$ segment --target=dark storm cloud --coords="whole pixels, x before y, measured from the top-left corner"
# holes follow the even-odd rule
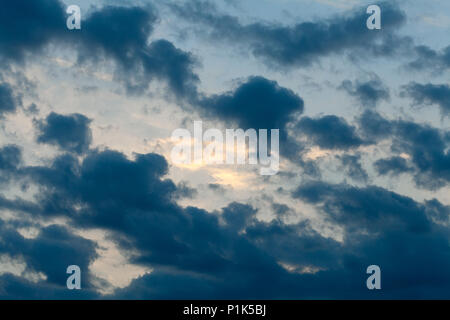
[[[174,94],[180,97],[195,93],[198,78],[193,72],[194,58],[188,53],[177,48],[169,41],[162,39],[148,43],[148,39],[152,33],[154,25],[157,21],[157,14],[154,8],[149,5],[145,7],[119,7],[107,6],[92,12],[87,18],[82,17],[82,30],[68,30],[66,26],[66,19],[65,6],[57,0],[41,0],[37,1],[17,0],[5,4],[0,15],[0,57],[7,68],[9,63],[26,61],[26,57],[31,57],[40,53],[50,44],[61,45],[75,49],[80,63],[92,62],[97,64],[105,59],[110,59],[116,63],[115,78],[124,84],[130,93],[143,93],[149,86],[149,82],[156,79],[166,82]]]
[[[4,116],[5,114],[10,113],[14,113],[19,105],[21,104],[20,100],[16,97],[14,95],[12,87],[9,84],[5,83],[0,83],[0,118]]]
[[[407,85],[403,87],[403,95],[410,96],[413,100],[414,104],[421,107],[427,105],[435,105],[439,106],[442,116],[449,116],[450,112],[450,86],[444,84],[440,84],[442,85],[427,83],[429,84],[421,84],[412,82]]]
[[[318,118],[303,117],[296,125],[296,131],[298,134],[307,136],[313,143],[321,148],[326,149],[346,150],[359,147],[365,143],[358,135],[355,127],[347,123],[347,121],[343,118],[332,115],[328,115]]]
[[[380,159],[375,162],[374,165],[379,175],[388,175],[396,176],[403,173],[412,171],[412,169],[404,158],[398,156],[394,156],[386,159]]]
[[[361,155],[357,154],[358,155],[350,155],[346,154],[341,156],[337,156],[337,157],[340,161],[343,169],[347,176],[356,181],[361,182],[367,182],[369,178],[367,173],[363,167],[362,168],[361,159]]]
[[[356,10],[350,14],[336,16],[327,20],[319,21],[304,22],[289,26],[272,23],[257,22],[249,24],[242,24],[236,17],[220,13],[212,3],[201,1],[190,1],[182,5],[170,5],[175,13],[191,22],[202,25],[201,33],[207,31],[212,39],[226,40],[233,44],[245,45],[251,49],[253,54],[271,65],[276,64],[282,66],[308,66],[316,62],[323,57],[339,54],[349,54],[355,58],[358,53],[364,53],[364,56],[389,56],[409,47],[411,40],[406,37],[396,36],[395,31],[405,23],[406,16],[396,5],[388,2],[379,3],[383,14],[383,32],[369,30],[366,26],[367,15],[366,7]]]
[[[380,79],[376,78],[368,81],[356,81],[353,83],[349,80],[344,80],[339,88],[346,91],[350,95],[355,97],[359,102],[361,106],[366,107],[375,107],[380,101],[389,99],[389,89],[383,85]]]
[[[38,130],[37,142],[55,145],[63,150],[73,152],[80,154],[87,151],[92,141],[92,134],[88,124],[92,121],[83,115],[79,114],[62,115],[52,112],[44,119],[46,120],[36,122],[36,126]]]

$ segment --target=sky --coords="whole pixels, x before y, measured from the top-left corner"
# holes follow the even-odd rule
[[[72,0],[17,0],[3,4],[0,17],[0,299],[450,299],[450,86],[449,1],[442,0],[374,1],[344,0],[163,0],[116,0],[112,1]],[[176,129],[194,130],[194,121],[202,121],[203,129],[256,129],[279,129],[279,170],[273,175],[261,175],[257,165],[239,164],[177,163],[170,154],[176,144],[171,135]],[[369,30],[366,25],[368,5],[381,7],[381,30]],[[76,264],[81,270],[81,290],[68,290],[66,268]],[[81,10],[81,30],[66,27],[68,5],[78,5]],[[381,290],[369,290],[366,285],[369,265],[380,266]]]

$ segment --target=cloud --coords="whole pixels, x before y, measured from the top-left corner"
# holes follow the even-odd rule
[[[303,22],[289,26],[272,23],[257,22],[249,24],[242,24],[236,17],[220,13],[211,2],[199,1],[191,1],[182,5],[171,4],[171,7],[176,14],[193,23],[201,26],[200,33],[209,32],[210,39],[218,39],[222,42],[227,41],[233,44],[249,47],[254,55],[270,65],[289,67],[296,66],[303,67],[312,65],[324,57],[341,54],[352,55],[354,59],[358,54],[363,52],[365,57],[372,56],[390,56],[408,48],[411,42],[410,38],[398,36],[394,32],[405,23],[406,16],[395,4],[388,2],[378,3],[383,13],[383,32],[374,32],[366,28],[367,13],[365,8],[360,8],[348,14],[335,16],[329,19],[318,21]]]
[[[274,213],[280,216],[284,216],[293,211],[292,210],[292,209],[287,206],[287,205],[274,202],[271,204],[272,210],[273,208]]]
[[[434,221],[450,209],[435,199],[421,204],[409,198],[375,186],[359,188],[343,184],[337,185],[314,181],[300,186],[292,193],[293,198],[306,202],[324,213],[329,221],[345,229],[344,241],[340,242],[323,236],[313,229],[307,220],[297,224],[287,225],[279,219],[269,222],[258,221],[255,217],[257,210],[245,203],[232,203],[218,211],[210,212],[194,207],[180,207],[175,201],[178,186],[167,178],[168,164],[164,158],[156,154],[136,154],[131,160],[120,152],[109,150],[90,150],[82,160],[69,153],[57,156],[50,165],[20,167],[21,177],[40,186],[32,204],[21,201],[0,201],[0,205],[33,217],[65,217],[73,228],[100,228],[108,231],[109,236],[122,249],[134,253],[129,262],[151,268],[153,272],[133,280],[129,287],[118,290],[107,298],[145,299],[211,298],[221,299],[234,298],[319,298],[342,297],[342,288],[346,288],[344,298],[372,297],[361,285],[365,280],[364,268],[375,262],[382,266],[383,277],[389,285],[386,295],[394,297],[446,297],[449,291],[439,290],[439,286],[450,286],[449,268],[440,267],[450,265],[448,258],[448,236]],[[57,271],[61,266],[57,264],[53,266],[36,256],[36,251],[58,256],[64,252],[73,252],[60,259],[62,265],[75,258],[85,267],[95,256],[91,242],[76,238],[60,228],[51,226],[34,239],[35,243],[23,239],[14,231],[2,232],[0,237],[8,237],[8,252],[23,252],[30,267],[49,275],[49,280],[40,282],[37,287],[16,277],[5,275],[0,278],[12,292],[9,296],[34,298],[37,289],[46,297],[67,297],[57,291],[47,291],[50,282],[61,283]],[[422,255],[411,254],[406,249],[411,245],[434,262],[426,271],[414,267],[405,271],[400,266],[404,264],[415,266]],[[412,289],[405,290],[404,278],[418,279]],[[433,279],[442,280],[438,286]],[[72,249],[64,249],[69,243]],[[424,283],[429,287],[422,291]]]
[[[402,297],[417,298],[446,296],[445,290],[450,284],[450,275],[442,265],[449,266],[448,252],[449,252],[447,228],[432,222],[437,213],[444,214],[450,209],[434,199],[420,204],[412,199],[375,186],[359,188],[344,184],[332,184],[317,181],[303,184],[294,191],[293,196],[314,205],[330,219],[346,229],[343,245],[333,265],[338,266],[342,264],[344,270],[338,267],[322,273],[317,273],[315,279],[328,280],[329,287],[336,285],[341,289],[347,275],[345,271],[355,270],[356,274],[372,263],[381,266],[384,286],[383,299],[392,299]],[[434,262],[424,265],[416,262],[424,257]],[[369,297],[367,291],[359,293],[365,297]],[[366,280],[361,276],[359,280],[362,284]],[[353,291],[350,295],[354,296],[357,291]],[[349,277],[350,282],[357,279]],[[350,283],[347,289],[354,285]]]
[[[157,13],[150,5],[145,8],[135,7],[119,7],[107,6],[93,13],[84,21],[79,37],[83,47],[79,57],[80,61],[87,60],[96,61],[101,57],[112,58],[118,65],[116,77],[125,84],[128,91],[132,93],[142,93],[149,88],[149,82],[155,78],[167,82],[174,93],[180,98],[195,92],[198,78],[193,72],[195,61],[192,55],[177,48],[169,41],[162,39],[153,41],[148,44],[148,38],[152,33],[154,25],[157,21]]]
[[[31,103],[26,109],[24,109],[26,114],[29,115],[38,115],[39,113],[39,109],[35,103]]]
[[[80,154],[87,151],[92,141],[92,134],[88,124],[92,121],[83,115],[79,114],[62,115],[52,112],[42,121],[37,121],[35,124],[38,131],[37,142],[50,144],[58,146],[62,150],[73,152]]]
[[[422,124],[404,120],[388,120],[384,118],[378,113],[371,111],[365,111],[358,120],[362,135],[371,141],[377,141],[388,138],[392,140],[391,150],[398,155],[404,153],[410,157],[414,170],[414,180],[417,187],[433,190],[441,188],[447,185],[450,180],[450,154],[448,150],[449,138],[449,132],[432,127],[426,124]],[[383,172],[383,166],[388,163],[379,162],[380,168]]]
[[[14,96],[12,88],[9,84],[5,83],[0,83],[0,117],[3,117],[5,114],[10,113],[14,113],[17,109],[18,105],[22,104],[21,103],[20,99]]]
[[[374,165],[379,175],[390,175],[395,176],[399,175],[403,173],[412,171],[412,169],[404,158],[398,156],[394,156],[386,159],[380,159],[375,162]]]
[[[34,281],[17,278],[7,273],[0,276],[0,296],[4,299],[44,299],[53,298],[70,299],[86,297],[95,297],[93,284],[97,278],[89,272],[89,265],[97,258],[96,245],[91,241],[72,234],[67,228],[57,225],[52,225],[42,228],[36,238],[25,238],[16,231],[17,225],[0,220],[0,254],[6,254],[11,257],[22,258],[26,263],[25,272],[38,272],[44,275],[45,279],[38,279]],[[67,276],[66,271],[68,265],[78,265],[81,270],[81,281],[84,293],[77,290],[69,291],[66,287]]]
[[[142,94],[148,89],[151,81],[156,79],[167,83],[172,92],[178,97],[183,97],[191,94],[196,91],[196,85],[198,78],[193,71],[195,60],[192,55],[177,48],[169,41],[161,39],[150,42],[148,40],[158,19],[156,10],[150,4],[144,7],[106,6],[94,11],[87,17],[83,17],[81,30],[70,31],[66,28],[66,14],[63,4],[57,0],[41,0],[32,2],[24,0],[19,0],[5,4],[0,17],[0,33],[0,57],[6,66],[12,63],[22,63],[30,58],[43,52],[50,44],[61,45],[75,49],[79,63],[86,63],[90,62],[98,64],[107,59],[116,63],[115,79],[124,84],[129,93]]]
[[[287,129],[287,125],[302,113],[304,109],[304,103],[303,99],[290,89],[279,86],[277,82],[258,76],[252,76],[239,84],[234,90],[216,95],[204,96],[199,95],[193,105],[200,113],[208,117],[221,120],[225,122],[237,124],[241,128],[245,130],[251,128],[256,130],[261,129],[267,129],[269,133],[271,129],[280,129],[280,154],[285,156],[290,159],[296,159],[297,153],[301,148],[293,138],[288,135]]]
[[[407,85],[403,87],[403,91],[402,94],[411,97],[416,105],[422,106],[425,105],[438,105],[443,116],[449,116],[450,112],[450,86],[443,84],[440,85],[428,83],[429,84],[421,84],[412,82]]]
[[[391,136],[393,132],[393,124],[388,120],[384,118],[378,113],[374,111],[370,110],[365,110],[357,120],[360,128],[361,134],[368,142],[374,143],[387,138]]]
[[[75,300],[98,299],[101,297],[94,291],[90,290],[69,290],[65,287],[57,287],[51,284],[44,282],[37,283],[37,284],[23,278],[8,273],[0,276],[0,299],[5,300]]]
[[[438,223],[442,223],[444,226],[448,226],[450,221],[449,222],[450,216],[450,206],[446,206],[441,203],[437,200],[436,199],[432,199],[432,200],[425,201],[427,209],[427,213],[431,218],[432,219]]]
[[[344,80],[339,88],[346,91],[350,95],[357,99],[361,106],[374,108],[380,101],[385,100],[389,100],[389,89],[383,85],[379,78],[375,78],[368,81],[357,81],[353,83],[349,80]]]
[[[198,299],[206,297],[218,299],[236,298],[241,299],[303,299],[362,298],[366,299],[377,298],[375,294],[364,287],[367,266],[375,263],[381,266],[384,286],[383,297],[388,299],[397,298],[428,298],[449,296],[446,290],[450,284],[450,275],[446,266],[450,266],[448,255],[448,234],[445,229],[431,221],[431,214],[444,213],[449,210],[435,199],[422,204],[405,197],[378,187],[357,188],[342,184],[338,185],[312,182],[299,187],[293,195],[319,208],[329,217],[344,227],[347,233],[343,243],[322,236],[312,229],[308,221],[288,226],[277,219],[270,222],[253,221],[246,229],[237,246],[223,252],[235,262],[236,269],[230,264],[207,275],[189,272],[158,271],[134,280],[130,286],[117,291],[113,297],[131,299],[179,299],[188,296]],[[434,263],[425,265],[418,263],[425,256]]]
[[[370,186],[363,188],[359,188],[344,184],[334,185],[319,181],[313,181],[299,186],[293,193],[293,197],[301,199],[307,202],[318,206],[331,219],[335,222],[346,227],[348,232],[361,232],[365,230],[372,232],[376,232],[377,228],[390,228],[405,227],[414,232],[426,232],[429,227],[429,222],[424,212],[424,208],[420,205],[410,198],[399,195],[376,186]],[[391,219],[389,223],[385,226],[385,219]]]
[[[247,204],[232,203],[218,212],[209,212],[193,207],[182,208],[174,202],[177,186],[170,180],[162,178],[167,174],[168,166],[164,158],[156,154],[136,155],[132,161],[117,151],[97,151],[91,150],[82,161],[71,154],[60,155],[48,166],[23,167],[21,172],[29,181],[41,186],[34,205],[18,200],[0,202],[1,207],[20,211],[35,218],[57,216],[68,218],[72,226],[80,228],[101,228],[110,232],[110,237],[124,250],[133,250],[135,254],[130,263],[148,266],[154,270],[150,275],[134,280],[130,286],[115,293],[112,297],[172,297],[183,297],[187,289],[179,284],[190,283],[198,290],[190,295],[200,297],[239,297],[273,297],[275,288],[280,297],[284,295],[284,288],[289,288],[289,274],[271,257],[262,249],[257,247],[240,232],[255,222],[256,210]],[[260,286],[267,280],[274,284],[266,288]],[[20,290],[22,285],[9,279]],[[66,255],[67,260],[76,254]],[[50,269],[45,270],[51,275]]]
[[[216,192],[220,194],[224,194],[226,192],[226,188],[220,184],[215,183],[211,183],[207,185],[208,189],[213,190],[211,191]]]
[[[170,178],[169,165],[165,158],[155,153],[126,155],[122,152],[106,149],[91,149],[90,119],[80,114],[51,114],[36,123],[37,141],[57,146],[62,151],[51,160],[31,165],[26,162],[29,150],[10,144],[0,148],[0,172],[2,187],[9,192],[0,195],[0,211],[12,214],[9,221],[0,220],[0,254],[23,259],[26,272],[45,276],[33,282],[28,277],[2,273],[0,277],[0,298],[38,299],[103,298],[152,299],[281,299],[380,298],[379,293],[365,289],[367,265],[375,264],[382,266],[383,298],[449,298],[450,274],[448,219],[450,207],[436,199],[419,201],[379,186],[367,185],[369,178],[359,153],[339,155],[340,169],[354,181],[364,183],[362,187],[311,180],[320,178],[319,161],[297,157],[297,163],[309,177],[292,191],[276,185],[264,213],[277,215],[273,221],[259,221],[257,208],[247,203],[235,201],[210,211],[194,206],[182,206],[177,201],[183,197],[193,197],[197,191],[184,182],[175,182]],[[159,17],[153,7],[102,7],[83,19],[81,32],[65,29],[65,13],[61,3],[50,0],[30,3],[20,0],[6,4],[11,17],[0,14],[18,37],[13,39],[0,31],[0,56],[4,64],[17,66],[52,45],[74,49],[80,65],[97,66],[105,60],[114,64],[114,77],[131,93],[144,93],[153,79],[167,83],[173,94],[201,115],[245,128],[280,128],[284,148],[292,143],[294,152],[307,146],[336,151],[349,151],[382,141],[391,146],[389,157],[373,163],[379,174],[410,173],[419,187],[433,190],[447,186],[450,180],[449,153],[450,132],[403,119],[388,119],[373,110],[365,110],[355,125],[335,115],[299,118],[305,109],[303,99],[293,91],[263,77],[251,77],[239,83],[233,90],[213,95],[204,95],[197,91],[198,79],[193,70],[196,58],[165,40],[150,40]],[[185,12],[222,39],[249,46],[254,54],[268,63],[286,67],[309,66],[335,54],[354,57],[361,51],[370,56],[390,56],[406,48],[410,40],[396,35],[395,31],[406,18],[396,6],[383,3],[383,32],[365,30],[365,9],[322,21],[300,23],[294,26],[260,23],[244,25],[233,17],[222,15],[204,3],[190,1]],[[126,257],[127,262],[151,271],[110,295],[101,296],[95,292],[100,281],[89,269],[98,257],[99,245],[78,235],[93,230],[101,229]],[[367,106],[375,106],[388,97],[387,89],[374,79],[347,83],[344,89]],[[65,269],[70,263],[82,267],[82,291],[67,290]],[[290,165],[284,169],[281,179],[302,177]],[[26,237],[18,230],[31,225],[40,231],[33,237]],[[223,188],[210,183],[210,190],[223,193]],[[301,221],[286,223],[294,212]],[[321,221],[308,220],[311,212]],[[26,18],[13,19],[23,11]],[[19,187],[21,191],[11,196],[10,192]],[[63,221],[64,225],[54,225],[51,221]]]
[[[304,103],[302,99],[291,90],[279,86],[276,81],[272,81],[262,77],[256,76],[249,78],[241,84],[233,91],[207,97],[198,102],[206,114],[225,120],[234,121],[244,129],[250,128],[277,129],[284,130],[287,123],[294,119],[294,114],[302,114],[304,107]]]
[[[198,193],[197,189],[190,187],[188,183],[184,181],[181,181],[181,182],[177,184],[177,189],[175,193],[175,198],[179,198],[179,199],[183,198],[187,198],[191,199],[195,198],[198,194]]]
[[[447,146],[449,141],[446,138],[445,132],[441,132],[439,129],[433,128],[427,125],[420,125],[415,123],[404,121],[400,121],[396,123],[397,131],[397,135],[400,139],[396,140],[393,148],[406,153],[410,155],[413,162],[417,170],[415,178],[416,185],[425,188],[433,190],[441,188],[450,182],[450,153]]]
[[[49,168],[39,167],[29,168],[28,175],[43,188],[39,198],[39,203],[46,215],[60,215],[65,213],[73,218],[78,226],[107,229],[116,232],[116,241],[124,248],[133,248],[140,253],[135,263],[163,265],[188,269],[219,267],[220,256],[209,251],[209,247],[214,241],[214,237],[220,237],[216,217],[196,208],[181,209],[174,201],[177,196],[177,186],[170,180],[161,179],[167,173],[168,165],[164,158],[156,154],[139,154],[131,161],[119,152],[106,150],[102,152],[91,151],[81,163],[71,156],[59,157]],[[210,245],[201,241],[205,237],[210,239]],[[76,209],[79,204],[83,204],[81,212]]]
[[[59,1],[53,0],[45,0],[35,1],[19,0],[17,1],[5,3],[0,14],[0,58],[7,62],[24,62],[26,56],[40,53],[49,42],[55,40],[63,40],[67,30],[65,26],[66,18],[62,5]]]
[[[222,210],[222,216],[228,226],[237,231],[241,230],[248,225],[250,220],[254,218],[257,210],[248,205],[241,204],[236,202],[230,203],[227,207]]]
[[[419,45],[414,48],[414,52],[417,56],[416,60],[410,62],[407,66],[412,70],[427,70],[435,72],[441,72],[446,69],[450,67],[450,46],[445,47],[445,48],[439,51],[433,49],[427,46],[423,45]]]
[[[138,155],[131,161],[119,152],[106,150],[101,152],[92,150],[81,162],[72,155],[59,156],[49,167],[30,167],[22,169],[29,179],[40,186],[40,193],[36,198],[37,206],[43,209],[37,212],[33,206],[28,213],[34,216],[63,216],[72,220],[72,225],[84,228],[99,228],[111,231],[111,237],[124,250],[132,250],[136,253],[130,262],[151,267],[155,272],[151,279],[158,279],[157,275],[169,271],[181,277],[187,272],[202,278],[216,277],[223,281],[229,273],[240,279],[252,275],[245,281],[251,288],[241,296],[245,296],[257,291],[253,286],[272,275],[271,270],[282,272],[281,268],[262,252],[238,234],[239,229],[245,228],[249,218],[256,213],[255,209],[243,204],[233,203],[222,210],[223,217],[227,223],[226,227],[221,225],[218,213],[211,213],[195,207],[182,208],[173,201],[178,188],[170,179],[163,179],[169,167],[164,158],[155,154]],[[163,291],[154,293],[157,297],[163,295]],[[230,285],[226,286],[228,290],[236,290]],[[270,291],[266,291],[265,295],[270,296]],[[215,294],[219,295],[220,287]],[[199,296],[204,292],[198,292]]]
[[[332,115],[327,115],[319,118],[302,117],[296,125],[296,129],[299,134],[307,136],[311,140],[313,144],[325,149],[346,150],[359,147],[365,143],[357,134],[356,129],[354,126],[348,124],[346,120],[343,118]]]
[[[18,167],[22,164],[23,159],[22,158],[22,150],[18,146],[14,145],[7,145],[0,148],[0,183],[8,182],[10,178],[16,176]]]
[[[14,145],[8,145],[0,148],[0,170],[7,172],[7,171],[11,171],[15,170],[22,161],[22,155],[21,150],[18,146]]]
[[[110,58],[117,63],[116,78],[125,85],[129,93],[142,94],[149,88],[149,83],[155,79],[167,82],[172,92],[178,97],[184,97],[195,93],[198,78],[193,71],[195,60],[192,55],[177,48],[169,41],[162,39],[148,43],[148,39],[152,33],[154,26],[157,21],[157,12],[152,6],[140,7],[120,7],[106,6],[92,13],[83,24],[81,32],[75,34],[76,40],[81,41],[81,50],[79,56],[80,61],[92,61],[97,62],[101,57]]]
[[[361,159],[361,155],[357,154],[358,155],[351,155],[345,154],[341,156],[337,156],[337,157],[341,162],[342,167],[347,176],[356,181],[365,183],[368,182],[369,178],[367,173],[363,167],[362,166],[360,161]]]

